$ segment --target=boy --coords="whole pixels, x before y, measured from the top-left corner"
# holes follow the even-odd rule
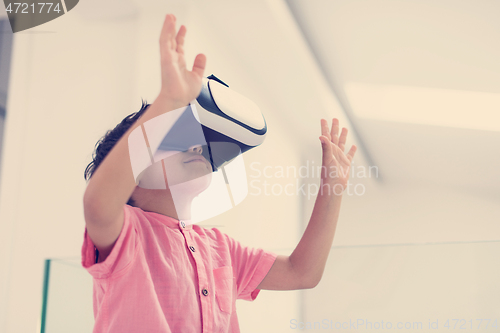
[[[262,249],[244,247],[238,242],[215,228],[209,230],[189,223],[189,203],[182,212],[173,200],[169,177],[166,189],[154,189],[138,186],[134,177],[129,154],[128,137],[132,131],[149,120],[171,111],[184,107],[200,93],[206,59],[203,54],[197,54],[191,72],[186,68],[183,51],[186,28],[182,25],[176,34],[175,17],[169,14],[165,19],[160,36],[161,74],[162,88],[154,103],[127,117],[100,141],[92,163],[87,167],[86,176],[91,176],[84,195],[85,238],[82,250],[82,264],[94,277],[94,298],[95,332],[240,332],[234,305],[236,299],[254,300],[261,289],[274,290],[295,290],[315,287],[320,281],[332,243],[340,208],[342,193],[347,185],[350,165],[356,151],[354,144],[347,155],[343,153],[348,129],[343,128],[340,138],[338,119],[333,119],[331,131],[325,120],[321,120],[322,134],[320,138],[323,152],[321,186],[310,221],[298,245],[290,256],[277,255]],[[202,146],[192,146],[188,150],[169,155],[169,171],[176,170],[176,178],[196,173],[208,176],[209,164],[201,156]],[[201,184],[194,192],[199,193],[205,185]]]

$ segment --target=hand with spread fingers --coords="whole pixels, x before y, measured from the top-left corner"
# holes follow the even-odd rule
[[[347,188],[351,163],[357,149],[357,148],[354,144],[346,155],[344,152],[348,129],[343,127],[339,138],[339,120],[333,117],[331,130],[328,129],[328,124],[325,119],[321,119],[321,128],[322,134],[319,138],[321,142],[323,151],[322,164],[322,174],[321,179],[322,185],[329,184],[331,190],[334,194],[339,195]]]
[[[340,212],[342,194],[347,187],[351,163],[357,149],[354,144],[346,155],[344,152],[347,135],[347,129],[343,128],[339,138],[339,119],[333,118],[331,130],[328,127],[328,123],[325,119],[321,119],[321,128],[322,134],[319,138],[322,144],[322,162],[321,183],[309,222],[298,244],[290,256],[280,255],[257,289],[267,289],[288,290],[310,288],[316,287],[322,278],[331,249]]]
[[[186,34],[186,27],[182,24],[176,34],[176,17],[172,14],[167,14],[164,21],[160,36],[161,80],[161,90],[160,94],[169,100],[176,101],[184,106],[197,97],[201,91],[202,79],[206,64],[206,56],[203,54],[198,54],[195,58],[191,72],[186,68],[186,64],[184,52],[184,42]]]

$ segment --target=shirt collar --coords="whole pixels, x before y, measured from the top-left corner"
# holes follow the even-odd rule
[[[191,219],[183,219],[179,220],[172,217],[161,214],[155,212],[147,211],[143,211],[145,215],[167,226],[172,228],[176,228],[188,230],[192,229],[192,225],[193,223]]]

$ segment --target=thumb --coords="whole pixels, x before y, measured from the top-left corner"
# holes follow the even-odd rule
[[[329,141],[327,137],[323,135],[321,135],[320,137],[319,135],[320,142],[321,140],[322,148],[324,149],[328,147],[329,147],[328,142]]]
[[[205,71],[206,61],[206,56],[203,54],[198,54],[195,59],[194,62],[192,71],[201,77],[203,77],[204,69]]]
[[[332,148],[330,142],[326,136],[323,135],[319,137],[319,138],[321,142],[323,153],[323,159],[328,156],[332,154]]]

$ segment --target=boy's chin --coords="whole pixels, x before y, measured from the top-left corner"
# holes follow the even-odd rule
[[[213,174],[209,173],[199,177],[192,179],[173,185],[169,186],[170,192],[172,193],[172,197],[181,196],[187,196],[194,197],[198,195],[207,189],[211,183],[212,175]]]
[[[185,194],[192,193],[195,195],[197,195],[207,189],[211,182],[212,176],[212,172],[202,172],[194,178],[182,179],[168,179],[166,184],[164,178],[158,177],[143,177],[139,182],[137,186],[143,189],[148,190],[168,191],[177,188],[177,190]]]
[[[168,189],[166,186],[164,181],[162,182],[154,182],[140,181],[138,185],[136,186],[144,190],[164,191],[168,191]]]

